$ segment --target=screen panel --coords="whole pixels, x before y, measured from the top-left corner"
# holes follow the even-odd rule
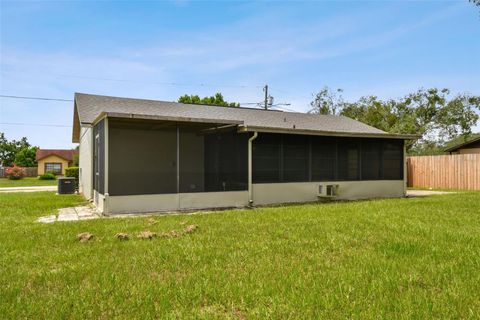
[[[390,180],[403,180],[403,172],[404,168],[403,163],[403,141],[385,140],[383,146],[383,179]]]
[[[93,151],[93,189],[102,194],[104,194],[105,170],[105,121],[101,120],[94,126],[93,131],[94,146]]]
[[[360,166],[359,168],[360,160],[360,139],[349,139],[339,138],[337,141],[337,150],[338,158],[337,162],[338,167],[337,172],[337,179],[340,181],[352,181],[359,180],[360,176]]]
[[[311,181],[332,181],[336,179],[336,164],[337,160],[336,149],[336,139],[332,138],[324,137],[312,137],[311,142],[311,166],[312,164],[311,173],[312,174]]]
[[[155,122],[131,122],[118,119],[109,119],[109,195],[118,195],[164,194],[177,192],[177,159],[176,146],[177,140],[175,124]]]
[[[302,182],[309,181],[309,137],[300,135],[285,135],[282,140],[283,166],[283,182]]]
[[[363,139],[361,146],[361,180],[378,180],[382,179],[382,149],[383,141],[376,139]]]
[[[253,142],[253,155],[252,159],[253,165],[253,182],[256,183],[281,182],[280,174],[281,168],[280,169],[281,161],[281,135],[275,134],[259,133],[258,137]]]
[[[204,159],[205,181],[205,191],[239,191],[248,189],[248,134],[240,134],[235,131],[227,131],[218,133],[205,135],[204,140],[205,148]]]

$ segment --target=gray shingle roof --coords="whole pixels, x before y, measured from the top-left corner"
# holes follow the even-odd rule
[[[79,124],[92,124],[99,116],[104,115],[115,117],[123,117],[143,119],[159,119],[177,121],[200,122],[207,122],[223,124],[237,124],[240,131],[277,132],[328,135],[387,137],[406,139],[417,138],[410,135],[393,135],[360,122],[343,116],[321,115],[292,112],[269,111],[258,109],[222,107],[140,99],[124,98],[76,93],[75,98],[74,130],[73,137],[74,142],[78,142],[79,130]]]

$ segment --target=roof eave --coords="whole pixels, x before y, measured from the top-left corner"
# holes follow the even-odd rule
[[[416,140],[421,138],[421,135],[405,134],[376,133],[345,132],[339,132],[315,130],[295,129],[293,128],[289,129],[269,128],[265,127],[245,126],[240,126],[238,132],[254,132],[277,133],[294,134],[309,135],[326,136],[349,137],[377,138],[386,138],[408,140]]]
[[[472,143],[479,141],[480,141],[480,137],[473,139],[469,141],[459,144],[456,145],[452,147],[445,149],[444,148],[444,152],[450,152],[455,151],[463,147],[467,146]]]
[[[161,121],[182,122],[210,123],[218,124],[233,125],[241,125],[245,122],[241,120],[233,120],[213,119],[203,118],[181,117],[162,116],[154,115],[137,114],[129,113],[105,112],[102,112],[92,123],[94,126],[97,122],[106,117],[113,118],[122,118],[144,120],[157,120]]]

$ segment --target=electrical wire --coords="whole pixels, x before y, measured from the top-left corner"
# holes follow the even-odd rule
[[[5,122],[1,122],[0,125],[4,125],[19,126],[32,126],[51,127],[66,127],[70,128],[73,126],[69,125],[53,124],[49,124],[31,123],[17,123]]]
[[[53,101],[70,102],[74,102],[72,101],[74,100],[70,99],[52,98],[38,97],[20,96],[8,95],[0,95],[0,97],[5,98],[19,99],[34,100]]]

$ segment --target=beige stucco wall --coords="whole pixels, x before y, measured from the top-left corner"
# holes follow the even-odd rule
[[[86,199],[91,199],[93,196],[93,147],[92,128],[88,127],[81,127],[81,138],[79,148],[79,165],[80,169],[79,176],[79,192],[83,194]]]
[[[65,168],[69,167],[69,162],[62,158],[55,155],[51,155],[38,161],[38,165],[37,174],[42,176],[45,172],[45,163],[61,163],[62,165],[62,175],[66,174],[65,173]]]
[[[383,180],[381,181],[321,182],[289,183],[253,184],[253,205],[261,205],[318,201],[318,188],[320,184],[336,184],[340,185],[338,200],[349,200],[373,198],[403,197],[405,190],[403,180]],[[105,199],[105,208],[108,214],[150,212],[172,211],[194,209],[237,207],[244,207],[248,205],[248,191],[232,191],[230,192],[211,192],[168,194],[119,196],[110,196]],[[102,195],[98,195],[98,201],[97,205],[100,211],[104,211],[104,203]]]
[[[248,191],[231,191],[229,192],[207,192],[191,193],[169,194],[138,195],[124,196],[109,196],[106,200],[107,214],[125,213],[152,212],[171,211],[195,209],[217,208],[236,207],[245,207],[248,203]],[[103,207],[98,209],[103,211]]]
[[[332,184],[339,185],[339,193],[336,199],[341,200],[349,200],[373,198],[392,197],[403,197],[405,190],[404,180],[379,180],[377,181],[359,181],[337,182],[315,182],[283,183],[253,184],[253,204],[258,205],[276,204],[283,203],[306,202],[318,201],[319,185],[324,184]]]

